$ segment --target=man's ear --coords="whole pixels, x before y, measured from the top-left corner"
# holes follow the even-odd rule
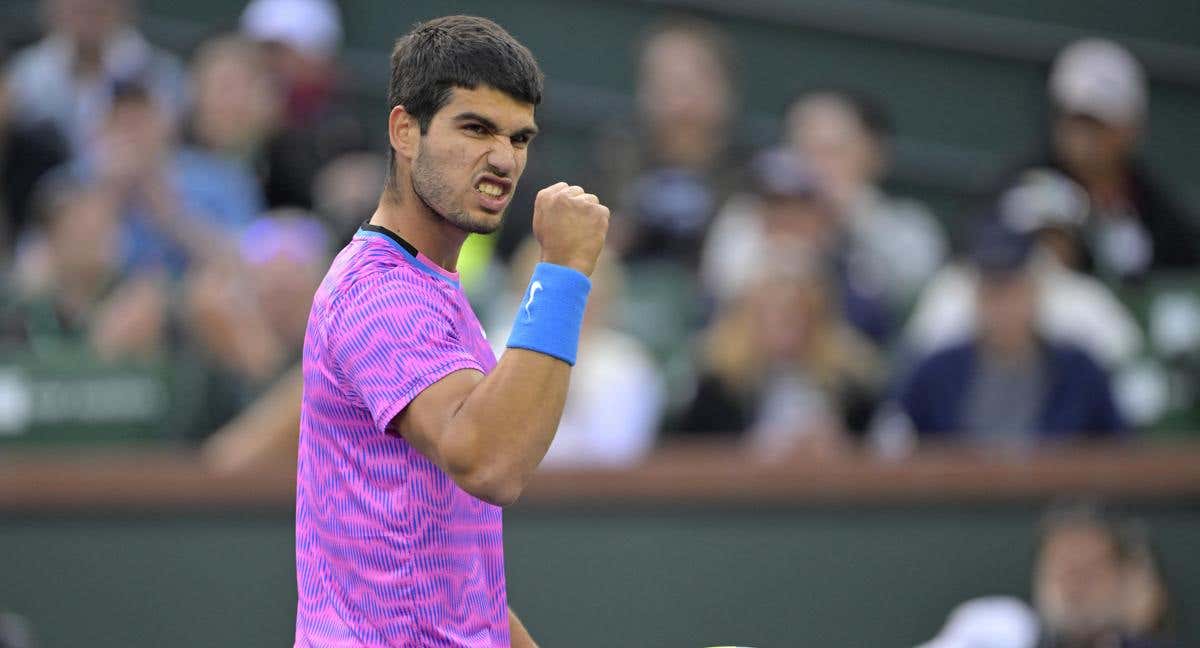
[[[420,129],[416,118],[409,114],[403,106],[397,105],[391,110],[388,120],[388,128],[390,144],[397,156],[411,161],[417,155],[420,137]]]

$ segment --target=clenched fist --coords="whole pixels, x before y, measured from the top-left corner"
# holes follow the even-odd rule
[[[533,220],[533,232],[542,249],[541,261],[570,267],[590,276],[605,242],[609,220],[609,209],[600,203],[596,196],[585,192],[581,187],[559,182],[540,191],[535,200]]]

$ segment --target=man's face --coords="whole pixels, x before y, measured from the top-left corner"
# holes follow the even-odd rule
[[[1036,317],[1036,289],[1028,271],[1015,271],[1010,273],[985,274],[979,278],[977,299],[978,315],[983,344],[989,349],[1000,354],[1025,351],[1032,344]]]
[[[525,168],[528,146],[535,134],[534,107],[491,87],[481,86],[475,89],[453,88],[450,99],[433,117],[412,161],[411,180],[414,192],[432,210],[462,230],[474,233],[490,233],[499,228],[516,184]]]
[[[126,22],[129,13],[128,0],[47,0],[48,15],[52,28],[67,36],[78,46],[88,48],[99,47]]]
[[[1136,142],[1137,136],[1137,127],[1111,125],[1089,116],[1068,114],[1059,116],[1055,121],[1053,136],[1057,153],[1072,172],[1087,175],[1105,171],[1123,164],[1130,154]]]
[[[841,199],[853,199],[862,186],[872,183],[883,169],[879,148],[854,115],[841,101],[829,98],[815,98],[802,102],[794,108],[789,116],[789,138],[805,155],[828,188]]]
[[[1052,632],[1069,637],[1087,637],[1113,626],[1118,620],[1122,586],[1122,571],[1113,542],[1103,530],[1082,525],[1056,530],[1044,541],[1036,573],[1036,596],[1039,612]]]
[[[658,36],[647,46],[642,58],[638,91],[640,108],[654,126],[659,128],[686,127],[691,130],[720,129],[727,118],[730,110],[729,88],[721,62],[716,53],[709,50],[703,41],[685,33],[669,32]]]
[[[203,139],[205,144],[219,150],[242,150],[267,134],[280,111],[279,97],[263,67],[250,57],[251,52],[228,50],[212,56],[194,70],[193,87],[195,99],[194,123],[199,137]]]

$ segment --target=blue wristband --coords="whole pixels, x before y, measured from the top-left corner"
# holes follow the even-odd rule
[[[564,361],[571,365],[575,364],[581,327],[587,299],[591,286],[591,280],[581,272],[564,266],[542,262],[536,266],[524,297],[519,308],[507,344],[508,348],[521,348],[546,354]]]

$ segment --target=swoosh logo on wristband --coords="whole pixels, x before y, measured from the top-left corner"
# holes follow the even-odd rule
[[[543,286],[540,281],[534,281],[531,285],[529,291],[529,297],[524,306],[524,309],[527,315],[527,319],[531,320],[532,316],[530,308],[538,291],[543,290]]]

